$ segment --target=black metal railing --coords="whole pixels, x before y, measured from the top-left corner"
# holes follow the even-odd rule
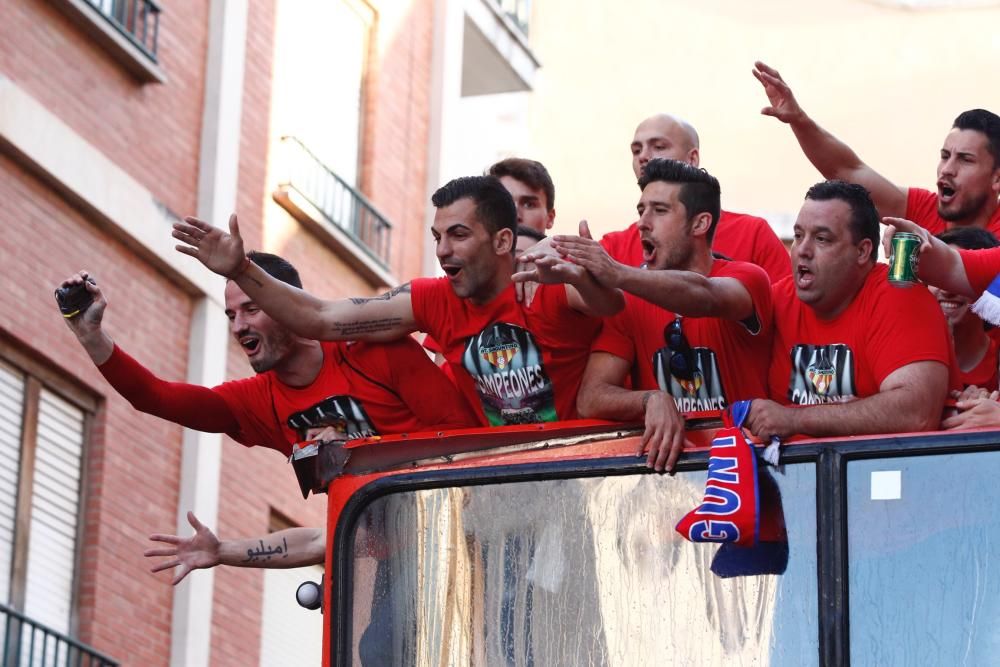
[[[111,25],[153,61],[157,62],[157,48],[159,20],[161,9],[156,0],[87,0]]]
[[[530,8],[531,0],[495,0],[501,11],[520,29],[526,38],[529,32],[530,14]]]
[[[333,225],[341,229],[358,242],[359,247],[383,268],[388,268],[392,225],[367,199],[322,162],[297,138],[286,136],[281,139],[283,151],[282,170],[282,185],[292,187],[304,197]]]
[[[119,662],[102,654],[90,647],[29,618],[4,604],[0,604],[0,627],[3,633],[0,637],[0,663],[4,667],[12,666],[25,667],[117,667]]]

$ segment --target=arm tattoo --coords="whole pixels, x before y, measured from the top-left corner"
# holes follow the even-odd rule
[[[333,323],[331,333],[335,336],[350,338],[359,335],[379,333],[395,329],[402,324],[402,318],[384,318],[375,320],[360,320],[349,322],[337,322]]]
[[[377,297],[363,298],[350,298],[351,303],[355,305],[362,306],[370,302],[377,301],[388,301],[400,294],[404,293],[408,293],[411,291],[409,282],[393,288],[389,291]]]

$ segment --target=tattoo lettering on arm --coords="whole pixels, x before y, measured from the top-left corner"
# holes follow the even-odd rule
[[[247,549],[247,558],[242,561],[246,563],[251,562],[256,562],[260,560],[270,560],[272,556],[277,556],[283,558],[288,557],[288,550],[286,538],[282,538],[281,543],[275,542],[273,546],[269,543],[266,546],[263,539],[259,541],[259,547],[255,548]]]
[[[380,333],[392,330],[398,327],[402,324],[402,318],[384,318],[376,320],[362,320],[350,322],[333,322],[331,331],[332,335],[349,338],[360,335]]]
[[[351,303],[355,305],[362,306],[375,301],[388,301],[402,293],[409,293],[411,290],[409,282],[393,288],[387,292],[377,297],[361,298],[350,298]]]

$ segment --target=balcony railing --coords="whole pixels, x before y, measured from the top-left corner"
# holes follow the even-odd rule
[[[282,137],[283,186],[295,189],[333,225],[346,232],[371,259],[384,269],[388,269],[392,225],[365,197],[324,164],[300,141],[294,137]]]
[[[529,34],[530,8],[531,0],[496,0],[497,4],[501,10],[521,31],[526,38]]]
[[[29,618],[5,605],[0,604],[0,627],[3,633],[0,637],[0,658],[2,666],[35,667],[118,667],[119,662],[108,657],[90,647]]]
[[[157,62],[158,27],[161,8],[154,0],[87,0],[113,27],[154,62]]]

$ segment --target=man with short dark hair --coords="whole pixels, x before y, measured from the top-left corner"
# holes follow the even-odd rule
[[[790,126],[805,155],[824,177],[860,184],[868,189],[881,216],[909,219],[935,234],[953,226],[980,226],[1000,236],[1000,117],[982,108],[962,112],[955,120],[943,143],[937,169],[937,192],[897,186],[863,162],[853,150],[821,127],[802,110],[788,85],[777,71],[761,62],[757,62],[753,73],[764,88],[770,103],[761,113],[772,116]]]
[[[538,161],[512,157],[497,162],[488,169],[488,174],[497,178],[510,193],[516,205],[518,225],[528,227],[543,235],[553,226],[555,217],[554,199],[555,193],[553,181],[544,165]]]
[[[371,341],[391,341],[418,330],[428,332],[441,346],[462,392],[476,408],[482,426],[571,419],[576,416],[575,398],[591,341],[600,323],[593,316],[613,315],[624,305],[621,293],[599,286],[584,268],[548,256],[537,261],[532,276],[542,283],[562,282],[566,285],[542,285],[530,307],[517,303],[512,282],[517,215],[511,195],[494,176],[456,178],[434,193],[432,201],[436,209],[432,230],[443,278],[420,278],[378,297],[324,301],[277,281],[246,260],[235,214],[230,218],[230,234],[192,217],[174,225],[174,237],[185,243],[177,251],[195,257],[211,270],[231,278],[271,316],[301,336],[323,340],[361,339]]]
[[[763,397],[771,347],[772,309],[768,275],[757,265],[712,257],[712,240],[720,213],[720,186],[710,174],[685,162],[656,158],[645,164],[639,183],[642,189],[637,226],[646,270],[614,261],[599,244],[589,239],[554,236],[553,247],[590,271],[601,284],[626,291],[626,309],[608,319],[594,344],[578,399],[581,416],[630,421],[643,419],[647,428],[640,442],[640,453],[648,447],[647,465],[658,470],[671,470],[684,445],[684,417],[701,412],[718,413],[736,400]],[[631,388],[625,388],[626,379],[631,378]]]
[[[775,334],[769,385],[772,401],[754,400],[745,425],[761,439],[793,435],[832,436],[931,430],[939,428],[944,400],[951,382],[957,387],[952,349],[942,311],[926,288],[918,284],[904,289],[888,283],[888,267],[874,261],[879,232],[879,216],[867,191],[859,185],[829,180],[810,187],[794,227],[794,239],[791,251],[793,276],[772,286],[775,315]]]
[[[196,430],[226,434],[245,446],[265,446],[290,456],[294,444],[309,440],[335,441],[384,434],[462,428],[474,424],[474,418],[455,388],[413,340],[407,337],[385,347],[362,343],[324,343],[300,337],[267,316],[233,281],[226,282],[225,303],[231,331],[257,375],[227,382],[212,388],[161,380],[122,350],[103,329],[102,322],[107,301],[97,284],[85,283],[94,300],[89,309],[65,321],[108,382],[138,410]],[[247,259],[276,280],[301,288],[300,278],[294,267],[282,258],[267,253],[251,252]],[[62,282],[65,287],[86,281],[88,272],[81,272]]]
[[[757,264],[766,271],[773,283],[790,274],[788,252],[764,218],[722,210],[713,242],[713,251],[728,258]],[[661,158],[683,161],[697,168],[700,164],[700,144],[697,132],[689,123],[668,114],[657,114],[642,121],[637,127],[631,144],[632,166],[636,179],[640,178],[646,164],[652,159]],[[636,222],[626,229],[605,234],[600,243],[614,259],[630,266],[640,266],[642,262],[642,251]]]

